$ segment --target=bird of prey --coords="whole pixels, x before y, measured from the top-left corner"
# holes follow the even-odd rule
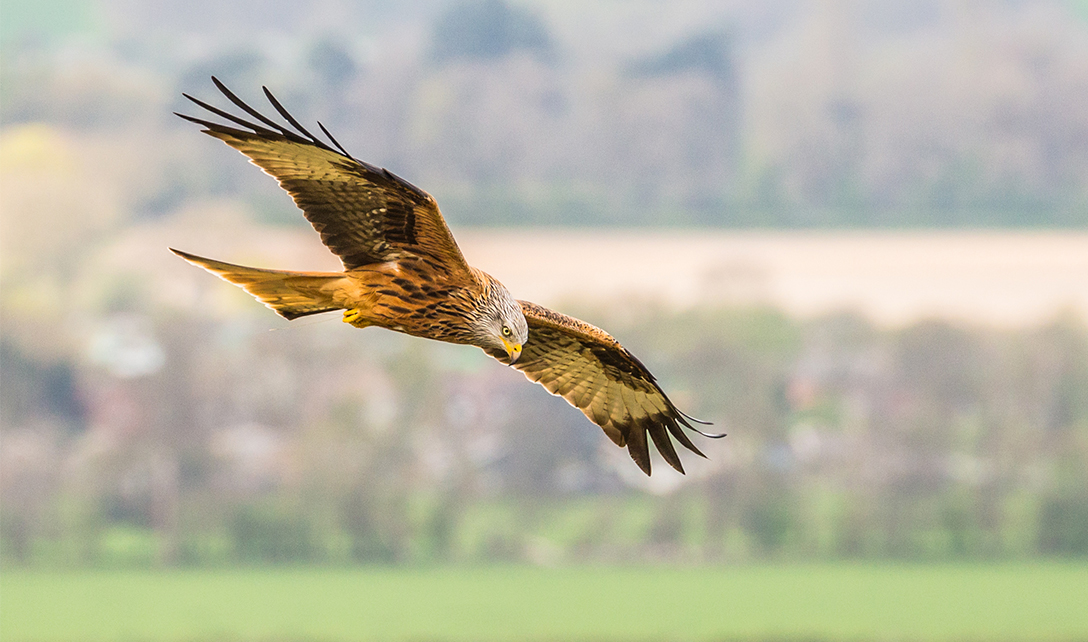
[[[188,100],[232,125],[179,114],[248,157],[287,190],[327,247],[343,262],[343,273],[303,272],[245,267],[173,250],[178,256],[240,287],[287,320],[342,309],[344,322],[359,328],[375,326],[423,338],[475,346],[502,363],[510,365],[582,411],[619,447],[626,446],[632,459],[648,476],[651,471],[648,441],[652,441],[666,462],[683,474],[683,467],[669,436],[697,455],[704,456],[684,432],[685,427],[708,437],[719,437],[691,426],[701,422],[678,410],[645,366],[608,333],[585,322],[529,302],[516,300],[502,283],[466,262],[431,195],[390,172],[352,157],[319,122],[328,143],[308,132],[265,87],[264,96],[288,125],[280,124],[249,106],[213,76],[212,80],[223,96],[254,120],[242,118],[183,93]]]

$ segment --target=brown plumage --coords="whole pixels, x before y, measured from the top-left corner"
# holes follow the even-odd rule
[[[331,146],[304,129],[265,88],[266,98],[289,126],[281,125],[251,108],[213,77],[213,82],[229,101],[258,122],[250,122],[185,94],[190,101],[240,128],[179,114],[248,157],[287,190],[327,247],[341,259],[345,272],[331,273],[282,271],[240,266],[173,250],[177,255],[241,287],[286,319],[343,309],[345,321],[357,327],[377,326],[425,338],[477,346],[504,364],[511,365],[584,412],[616,445],[625,446],[642,471],[650,475],[649,440],[675,470],[684,471],[669,435],[690,451],[703,455],[683,431],[683,427],[713,438],[690,425],[694,420],[677,409],[642,363],[602,329],[526,301],[516,301],[499,281],[466,263],[432,196],[386,170],[355,159],[318,123]]]

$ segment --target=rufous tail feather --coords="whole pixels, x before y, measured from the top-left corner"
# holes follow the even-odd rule
[[[345,277],[342,273],[298,272],[247,267],[206,258],[170,248],[172,252],[189,262],[202,268],[231,283],[239,286],[281,316],[289,320],[309,315],[341,309],[333,300],[333,295]]]

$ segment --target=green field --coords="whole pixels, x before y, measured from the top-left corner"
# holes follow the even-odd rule
[[[1088,640],[1088,565],[1054,564],[1008,565],[797,565],[702,568],[557,568],[325,569],[317,568],[160,571],[4,572],[0,581],[0,635],[5,642],[32,640],[384,640],[841,640]]]

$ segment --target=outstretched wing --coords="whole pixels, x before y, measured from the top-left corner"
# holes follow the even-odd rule
[[[529,326],[529,336],[519,360],[512,364],[531,380],[540,383],[551,393],[564,398],[602,428],[612,441],[621,447],[626,446],[631,457],[648,476],[651,470],[647,434],[664,459],[679,472],[685,472],[669,435],[692,452],[704,456],[683,431],[685,427],[709,437],[721,437],[696,430],[688,421],[701,423],[678,410],[642,363],[607,333],[589,324],[526,301],[519,301]]]
[[[318,124],[335,149],[309,132],[290,115],[265,87],[264,92],[270,103],[290,127],[279,124],[250,107],[213,77],[213,82],[229,101],[260,123],[250,122],[185,94],[186,98],[210,112],[243,128],[238,128],[180,114],[176,115],[206,127],[204,131],[240,151],[279,182],[295,201],[327,247],[340,257],[347,270],[371,264],[416,257],[426,260],[433,268],[449,277],[471,279],[468,266],[432,197],[422,190],[386,170],[358,160],[349,155],[322,125]]]

